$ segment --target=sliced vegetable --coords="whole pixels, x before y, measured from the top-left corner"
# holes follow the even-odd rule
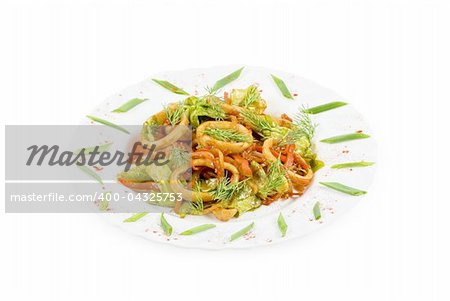
[[[321,212],[320,203],[318,202],[316,202],[313,208],[313,212],[315,220],[319,220],[321,217]]]
[[[334,182],[318,182],[321,184],[332,189],[351,195],[357,196],[362,195],[368,193],[365,191],[361,190],[344,185],[340,183]]]
[[[357,132],[357,133],[346,134],[332,137],[326,139],[320,140],[321,142],[326,143],[333,144],[348,141],[360,139],[365,139],[370,137],[369,135],[362,133]]]
[[[310,166],[311,164],[311,167],[314,173],[315,172],[316,172],[325,166],[325,163],[323,161],[319,160],[315,160],[317,159],[313,160],[312,159]]]
[[[281,212],[280,213],[277,221],[278,225],[278,226],[282,234],[282,237],[285,237],[287,230],[288,227],[283,216]]]
[[[149,99],[146,99],[134,98],[121,105],[121,106],[112,111],[112,112],[117,113],[123,113],[127,112],[131,109]]]
[[[271,116],[267,115],[263,115],[257,114],[251,110],[245,109],[240,113],[244,120],[244,123],[252,128],[256,132],[265,138],[269,138],[271,137],[280,140],[287,135],[290,129],[283,127],[279,126]]]
[[[375,164],[374,162],[369,162],[361,161],[359,162],[350,162],[346,163],[336,164],[332,166],[331,167],[331,168],[336,169],[348,168],[357,167],[364,167],[371,166]]]
[[[85,116],[87,117],[93,121],[99,123],[113,128],[128,134],[130,134],[129,131],[120,126],[108,121],[94,116],[89,115]]]
[[[278,87],[281,92],[283,95],[285,97],[289,99],[294,99],[292,95],[286,85],[283,80],[279,78],[272,74],[271,76],[273,80]]]
[[[103,182],[101,177],[94,171],[88,167],[84,165],[76,165],[79,169],[96,180],[98,182],[103,185]]]
[[[123,221],[124,222],[135,222],[140,219],[147,215],[149,213],[147,212],[140,212],[142,213],[137,213],[128,218]]]
[[[104,192],[106,193],[102,193],[99,203],[99,209],[102,211],[107,211],[109,206],[109,200],[111,197],[111,192]]]
[[[230,142],[251,142],[252,140],[251,136],[250,135],[246,135],[242,133],[237,130],[233,129],[210,128],[209,128],[207,128],[204,132],[205,134],[214,138],[221,141]]]
[[[212,224],[203,224],[184,231],[179,235],[190,235],[197,234],[197,233],[205,231],[216,227],[216,225]]]
[[[314,107],[307,109],[305,109],[305,112],[309,114],[316,114],[330,110],[343,106],[347,105],[347,103],[343,102],[331,102],[326,104],[325,104]]]
[[[231,104],[239,106],[251,110],[258,114],[262,114],[267,106],[266,102],[262,99],[259,90],[258,86],[253,85],[245,89],[233,89],[230,96]]]
[[[246,234],[251,230],[252,230],[254,226],[254,222],[252,222],[252,223],[238,231],[231,235],[230,240],[231,241],[233,241],[241,237]]]
[[[161,213],[161,217],[160,222],[161,220],[161,226],[164,232],[167,236],[171,236],[172,232],[172,227],[167,221],[164,216],[164,213]]]
[[[277,161],[271,162],[268,168],[267,173],[267,184],[261,188],[259,190],[258,194],[264,198],[271,195],[278,193],[280,194],[286,192],[289,188],[289,183],[282,168],[281,162],[278,159]]]
[[[153,79],[151,80],[153,81],[161,86],[166,89],[176,94],[183,95],[189,95],[189,93],[167,81],[163,80]]]
[[[229,74],[216,82],[210,92],[210,94],[215,94],[215,93],[226,85],[235,80],[239,77],[244,67],[241,67],[241,68]]]

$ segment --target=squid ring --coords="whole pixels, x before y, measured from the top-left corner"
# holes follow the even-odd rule
[[[217,148],[223,152],[228,154],[233,153],[241,153],[252,145],[252,142],[231,142],[224,141],[218,140],[206,134],[205,130],[209,128],[216,128],[226,130],[235,130],[249,138],[249,141],[252,141],[253,139],[251,131],[241,124],[227,121],[209,121],[202,124],[197,128],[196,137],[199,143],[203,146],[208,146]]]

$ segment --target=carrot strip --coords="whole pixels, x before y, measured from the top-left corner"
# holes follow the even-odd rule
[[[295,145],[293,144],[286,146],[286,162],[285,160],[284,164],[286,167],[290,167],[294,162],[294,156],[293,151],[294,153]]]
[[[241,155],[235,154],[232,157],[236,160],[239,165],[238,164],[238,169],[242,175],[246,176],[247,177],[251,177],[253,174],[249,164],[248,160],[244,159]]]

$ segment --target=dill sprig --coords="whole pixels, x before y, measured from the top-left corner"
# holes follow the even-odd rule
[[[173,109],[169,107],[164,107],[164,110],[166,117],[171,125],[175,125],[179,123],[181,120],[182,116],[184,112],[184,108],[182,104],[180,102],[175,109]]]
[[[207,135],[213,138],[221,141],[230,142],[251,142],[252,138],[236,130],[228,130],[217,128],[208,128],[203,132]]]
[[[245,122],[251,126],[251,128],[266,138],[270,137],[271,133],[275,133],[282,134],[282,130],[269,116],[265,115],[259,115],[249,110],[242,110],[241,115],[244,119]]]
[[[196,119],[200,116],[206,116],[217,120],[221,120],[225,119],[226,115],[225,111],[222,108],[219,104],[220,99],[212,95],[207,95],[195,100],[193,103],[189,104],[189,108],[191,116],[191,122],[192,124],[192,119]]]
[[[310,141],[313,139],[317,125],[317,124],[313,123],[311,119],[309,114],[307,112],[306,108],[302,107],[299,111],[294,118],[294,121],[296,125],[300,128],[308,139]]]
[[[190,153],[186,150],[182,148],[176,147],[174,147],[171,151],[170,164],[171,162],[172,166],[181,166],[189,162],[190,158]]]
[[[190,210],[189,210],[191,214],[200,214],[204,211],[204,207],[203,200],[198,196],[191,202],[189,202],[190,208]],[[193,192],[201,192],[200,182],[197,179],[194,183],[193,188]]]
[[[215,189],[213,193],[214,198],[218,200],[223,201],[231,200],[244,186],[246,182],[246,180],[234,183],[231,183],[229,179],[225,177],[220,180],[219,180]]]
[[[204,89],[207,93],[207,95],[215,95],[216,91],[214,91],[213,87],[207,86],[205,87],[204,88]]]
[[[275,161],[277,162],[273,162],[269,165],[267,173],[268,174],[267,183],[267,184],[262,187],[259,191],[259,194],[264,198],[278,191],[278,189],[284,185],[286,181],[286,179],[282,165],[280,160]]]
[[[304,138],[311,142],[314,136],[317,125],[313,123],[310,117],[305,108],[302,107],[299,111],[294,118],[293,128],[289,131],[284,140],[280,145],[294,144],[298,141]]]
[[[254,85],[252,85],[247,89],[246,94],[243,99],[242,102],[242,106],[247,108],[256,102],[260,99],[260,94],[258,90],[258,87]]]
[[[205,96],[199,100],[198,105],[199,106],[205,110],[209,115],[207,115],[218,120],[222,120],[225,119],[226,115],[225,111],[222,108],[219,103],[220,101],[221,100],[217,97],[212,95],[207,95]]]

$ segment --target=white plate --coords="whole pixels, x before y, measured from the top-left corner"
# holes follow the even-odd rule
[[[375,170],[375,166],[349,169],[331,169],[332,164],[357,161],[376,161],[376,145],[373,137],[366,139],[336,144],[326,144],[317,141],[328,137],[360,131],[371,135],[370,128],[359,113],[350,104],[339,108],[311,116],[313,120],[318,126],[314,140],[319,160],[325,161],[325,167],[317,172],[313,183],[302,197],[276,202],[268,206],[262,206],[253,212],[249,212],[227,222],[221,222],[210,216],[188,216],[180,219],[174,212],[164,215],[173,228],[173,234],[169,237],[164,235],[159,223],[160,214],[151,213],[134,223],[122,223],[131,214],[101,214],[110,222],[131,233],[136,234],[150,240],[179,246],[209,249],[236,248],[245,248],[272,244],[303,236],[330,223],[362,200],[364,196],[352,196],[335,191],[317,183],[321,181],[334,181],[367,191],[372,181]],[[165,104],[183,99],[187,96],[174,94],[151,81],[151,77],[166,80],[194,95],[201,95],[205,93],[205,87],[214,85],[217,80],[241,67],[239,65],[159,73],[106,99],[92,114],[118,124],[141,124],[151,115],[161,110]],[[293,116],[301,106],[310,107],[334,101],[345,101],[343,98],[331,91],[303,78],[279,71],[246,66],[239,78],[225,87],[223,91],[229,91],[233,88],[244,88],[252,84],[258,84],[268,105],[267,113],[273,115],[284,113]],[[150,99],[124,114],[109,113],[131,98],[146,98]],[[292,94],[296,95],[294,100],[285,99],[269,75],[274,74],[283,79]],[[177,233],[203,223],[215,223],[216,228],[190,236],[182,236]],[[232,233],[246,226],[252,222],[256,223],[254,229],[240,239],[230,242],[229,238]],[[289,227],[286,236],[282,238],[277,225],[277,218],[281,211]],[[312,208],[317,201],[321,203],[322,219],[314,221]]]

